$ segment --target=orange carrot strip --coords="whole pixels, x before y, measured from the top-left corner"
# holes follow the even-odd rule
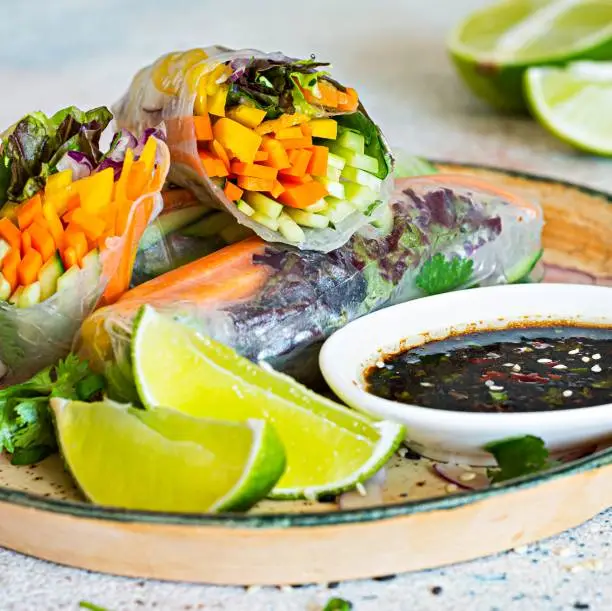
[[[43,262],[41,254],[35,249],[31,248],[26,253],[18,266],[17,272],[19,284],[25,287],[31,284],[37,280],[39,271]]]
[[[328,158],[328,148],[324,146],[313,146],[311,150],[312,156],[307,167],[307,173],[317,176],[326,176],[327,172]]]
[[[278,169],[282,169],[290,167],[289,157],[282,144],[278,141],[269,137],[263,137],[261,148],[268,154],[268,159],[264,161],[265,165]]]
[[[230,168],[231,172],[239,176],[245,176],[270,180],[276,179],[278,171],[276,168],[254,164],[245,163],[238,161],[231,162]]]
[[[7,217],[0,219],[0,238],[4,239],[13,249],[19,250],[21,245],[21,232]]]
[[[80,263],[83,257],[88,251],[88,246],[86,237],[84,232],[77,230],[79,229],[72,230],[71,226],[65,233],[64,238],[65,250],[71,247],[73,248],[77,258],[77,261]]]
[[[254,161],[257,162],[267,161],[269,157],[269,154],[265,151],[261,151],[261,150],[256,152]]]
[[[78,266],[79,260],[74,247],[70,246],[65,248],[63,254],[62,260],[65,268],[69,269],[74,266]]]
[[[196,140],[201,141],[205,141],[212,140],[213,136],[212,127],[209,115],[207,113],[200,116],[193,116],[193,123],[195,131]]]
[[[302,136],[301,138],[289,139],[279,141],[285,149],[309,148],[313,145],[311,136]]]
[[[303,176],[299,176],[285,175],[281,176],[282,182],[286,187],[287,185],[291,186],[299,184],[305,184],[313,180],[312,176],[308,174],[304,174]]]
[[[101,236],[105,229],[106,225],[105,221],[103,219],[87,213],[82,208],[78,208],[72,215],[71,221],[82,229],[88,239],[94,241]]]
[[[251,268],[253,264],[253,257],[264,252],[266,245],[260,238],[252,237],[219,250],[207,256],[170,271],[126,292],[118,303],[130,300],[135,300],[140,303],[153,299],[155,295],[166,292],[170,286],[175,290],[208,282],[212,284],[226,277],[234,277],[239,271]]]
[[[148,172],[145,163],[141,161],[137,161],[133,163],[128,179],[126,191],[126,195],[129,200],[135,200],[142,194],[145,187],[149,181],[150,176]]]
[[[296,149],[296,151],[290,158],[292,162],[291,168],[280,170],[279,175],[280,179],[284,176],[303,176],[306,174],[308,166],[313,155],[312,150],[302,149]]]
[[[274,180],[270,180],[261,178],[245,176],[239,176],[237,180],[238,185],[241,189],[249,191],[271,191],[274,185]]]
[[[318,182],[312,181],[305,184],[294,186],[288,183],[283,185],[286,190],[278,197],[278,201],[290,207],[297,208],[304,208],[315,203],[328,194],[324,186]]]
[[[54,253],[56,249],[55,243],[50,232],[41,225],[35,223],[28,230],[31,236],[32,247],[38,251],[42,256],[43,261],[47,261]]]
[[[230,160],[227,152],[218,140],[213,140],[211,145],[212,151],[223,163],[229,171],[230,165]]]
[[[303,123],[300,127],[302,134],[304,137],[308,137],[312,136],[312,130],[311,126],[307,123]]]
[[[317,84],[319,92],[321,95],[321,104],[328,107],[337,108],[338,106],[338,90],[332,84],[325,80],[319,79]]]
[[[7,254],[3,260],[2,265],[2,273],[11,286],[12,291],[17,287],[17,274],[18,268],[21,258],[19,248],[12,248]]]
[[[241,198],[242,194],[243,194],[243,190],[229,181],[227,181],[224,188],[224,193],[230,201],[236,201]]]
[[[275,180],[273,186],[273,187],[269,192],[271,196],[275,199],[277,199],[280,194],[285,190],[284,186],[277,180]]]
[[[219,159],[215,159],[214,161],[215,169],[215,175],[219,177],[225,177],[229,175],[229,171],[228,169],[223,162]]]
[[[63,235],[64,231],[62,223],[53,205],[48,205],[46,202],[43,206],[43,215],[47,222],[49,229],[57,248],[61,248],[63,243]]]
[[[346,103],[344,100],[344,96],[341,98],[339,94],[338,103],[338,109],[342,111],[354,112],[357,110],[359,102],[357,93],[354,88],[347,87],[344,95],[346,96]]]
[[[166,211],[190,207],[197,203],[197,199],[193,193],[187,189],[180,188],[182,189],[170,189],[162,192],[162,196],[164,204],[164,210]]]
[[[32,248],[32,243],[31,234],[27,230],[22,232],[21,237],[21,254],[23,257],[28,250]]]
[[[34,221],[35,217],[42,213],[42,200],[40,194],[38,193],[18,207],[16,213],[19,229],[22,230],[27,229]]]

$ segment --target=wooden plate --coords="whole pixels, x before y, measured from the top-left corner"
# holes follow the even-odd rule
[[[181,515],[114,510],[83,503],[56,455],[32,467],[13,467],[0,456],[0,545],[37,557],[72,566],[129,576],[225,584],[293,584],[378,576],[398,572],[429,568],[479,557],[545,538],[577,525],[612,505],[612,450],[598,452],[542,474],[504,485],[477,491],[455,491],[433,473],[431,463],[401,450],[386,469],[386,481],[361,498],[356,492],[327,502],[263,502],[247,515]],[[475,173],[539,200],[545,209],[544,256],[547,280],[612,285],[612,198],[601,192],[538,177],[484,168],[440,163],[440,168],[456,172]]]

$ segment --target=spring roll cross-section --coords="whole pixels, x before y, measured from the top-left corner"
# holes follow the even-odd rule
[[[398,180],[398,190],[393,194],[385,231],[380,234],[356,234],[342,247],[330,253],[299,250],[288,245],[266,243],[254,236],[155,278],[125,293],[114,305],[98,310],[84,322],[78,346],[81,355],[109,378],[118,401],[133,397],[129,340],[134,317],[144,303],[177,316],[213,338],[231,346],[254,361],[265,361],[303,382],[316,385],[318,376],[317,353],[322,343],[329,335],[357,317],[389,305],[428,295],[478,285],[501,284],[529,279],[541,254],[542,213],[537,205],[463,178],[440,175],[432,178]]]
[[[267,241],[287,243],[306,249],[328,252],[344,244],[357,230],[377,217],[388,198],[393,160],[389,149],[379,129],[367,114],[355,90],[332,79],[327,69],[330,65],[312,59],[296,60],[280,54],[246,50],[234,51],[213,47],[165,55],[136,75],[127,93],[114,108],[118,124],[132,130],[140,131],[163,120],[166,124],[172,161],[170,176],[172,182],[192,190],[201,202],[229,211],[240,223],[250,228]]]

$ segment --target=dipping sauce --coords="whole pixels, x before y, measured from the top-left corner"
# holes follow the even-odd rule
[[[376,396],[404,403],[444,410],[475,412],[530,412],[572,409],[612,403],[612,328],[558,326],[514,328],[479,332],[453,336],[382,358],[365,372],[366,390]]]

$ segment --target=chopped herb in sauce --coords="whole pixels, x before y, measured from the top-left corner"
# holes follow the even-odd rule
[[[612,328],[557,326],[553,327],[528,327],[486,331],[453,336],[386,357],[367,370],[365,375],[368,392],[383,398],[437,409],[474,412],[531,412],[589,407],[612,402]]]

